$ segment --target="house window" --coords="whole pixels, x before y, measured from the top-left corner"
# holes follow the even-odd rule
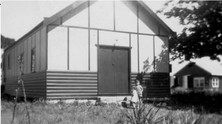
[[[217,78],[212,78],[212,87],[214,88],[218,88],[219,86],[219,79]]]
[[[194,87],[199,88],[203,88],[205,85],[205,78],[203,77],[194,77]]]
[[[31,51],[31,72],[35,72],[35,58],[36,60],[35,56],[36,58],[35,53],[35,49],[34,47]]]
[[[20,54],[21,68],[22,73],[23,73],[24,69],[24,54],[22,54],[24,53]]]
[[[12,68],[11,67],[10,62],[11,64],[10,59],[10,54],[8,54],[8,69]]]

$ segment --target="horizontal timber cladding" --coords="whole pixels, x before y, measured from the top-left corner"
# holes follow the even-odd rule
[[[22,75],[22,77],[21,77],[24,83],[25,93],[27,98],[41,98],[45,99],[46,97],[46,73],[45,71],[41,71],[41,72],[32,73],[30,74]],[[15,96],[15,89],[19,88],[18,87],[18,76],[14,76],[10,78],[8,78],[6,79],[5,88],[5,93],[9,94],[13,96]],[[21,84],[20,86],[19,95],[23,97],[23,89]]]
[[[139,79],[141,81],[141,85],[142,85],[144,89],[143,93],[143,97],[152,98],[156,98],[169,97],[170,95],[170,86],[169,73],[161,73],[155,72],[157,73],[151,73],[143,75],[139,73],[131,73],[131,86],[134,86],[135,84],[135,79]]]
[[[47,71],[47,99],[61,99],[86,98],[96,98],[97,96],[98,91],[97,86],[97,72],[91,72],[85,71],[87,72],[68,71]]]

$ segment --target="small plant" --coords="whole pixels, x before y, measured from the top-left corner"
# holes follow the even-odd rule
[[[19,98],[20,100],[20,87],[22,87],[23,94],[25,103],[27,103],[26,95],[25,90],[24,83],[22,77],[23,69],[22,71],[23,63],[23,58],[20,56],[18,56],[19,68],[20,70],[18,78],[18,85],[17,89],[15,89],[16,96],[15,98],[15,102],[13,110],[13,115],[12,119],[11,124],[13,124],[15,116],[15,112],[18,100]],[[27,105],[29,104],[25,104],[26,106],[25,105],[26,112],[26,116],[25,116],[27,120],[26,123],[30,124],[30,115],[28,110],[28,106]]]
[[[181,113],[170,111],[164,118],[163,124],[201,124],[201,116],[199,115],[194,115],[192,111],[181,114]]]
[[[124,114],[126,118],[127,118],[129,123],[134,124],[155,124],[163,122],[164,116],[163,116],[159,113],[159,109],[154,109],[156,108],[150,107],[149,108],[144,104],[139,102],[138,104],[137,102],[135,109],[134,107],[133,112],[128,110],[127,109],[125,113]]]

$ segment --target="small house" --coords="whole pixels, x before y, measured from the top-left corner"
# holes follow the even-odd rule
[[[50,17],[46,18],[30,31],[19,39],[19,40],[4,51],[3,62],[3,82],[5,86],[5,92],[11,95],[15,95],[15,91],[20,70],[18,64],[17,57],[19,56],[23,63],[22,70],[22,77],[24,84],[27,97],[52,99],[96,98],[106,96],[129,96],[131,93],[131,89],[135,79],[143,72],[147,72],[141,77],[142,84],[148,83],[147,91],[148,97],[164,97],[170,95],[169,71],[170,73],[169,58],[169,37],[174,33],[143,1],[112,1],[77,1]],[[148,70],[144,71],[147,64],[150,65]]]
[[[173,75],[176,77],[175,80],[175,86],[184,87],[182,88],[196,91],[198,90],[199,91],[205,90],[212,91],[222,92],[222,74],[220,73],[215,73],[212,71],[210,70],[215,70],[219,69],[220,70],[222,69],[222,65],[217,66],[217,68],[213,68],[213,65],[211,65],[213,69],[207,69],[202,65],[198,65],[198,63],[192,62],[190,62],[177,72]],[[205,66],[207,66],[206,64]]]

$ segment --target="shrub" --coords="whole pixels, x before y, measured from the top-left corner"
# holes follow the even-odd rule
[[[196,92],[192,91],[193,92],[176,92],[172,94],[171,95],[171,101],[172,105],[182,107],[195,107],[197,111],[214,112],[221,113],[222,109],[222,100],[221,102],[222,94],[220,93],[214,93],[207,91]]]
[[[163,116],[159,113],[159,109],[157,109],[153,107],[149,107],[146,105],[142,103],[138,103],[137,105],[136,103],[136,107],[130,110],[126,110],[123,114],[127,119],[128,122],[132,124],[153,124],[162,122],[164,118],[164,116]]]

